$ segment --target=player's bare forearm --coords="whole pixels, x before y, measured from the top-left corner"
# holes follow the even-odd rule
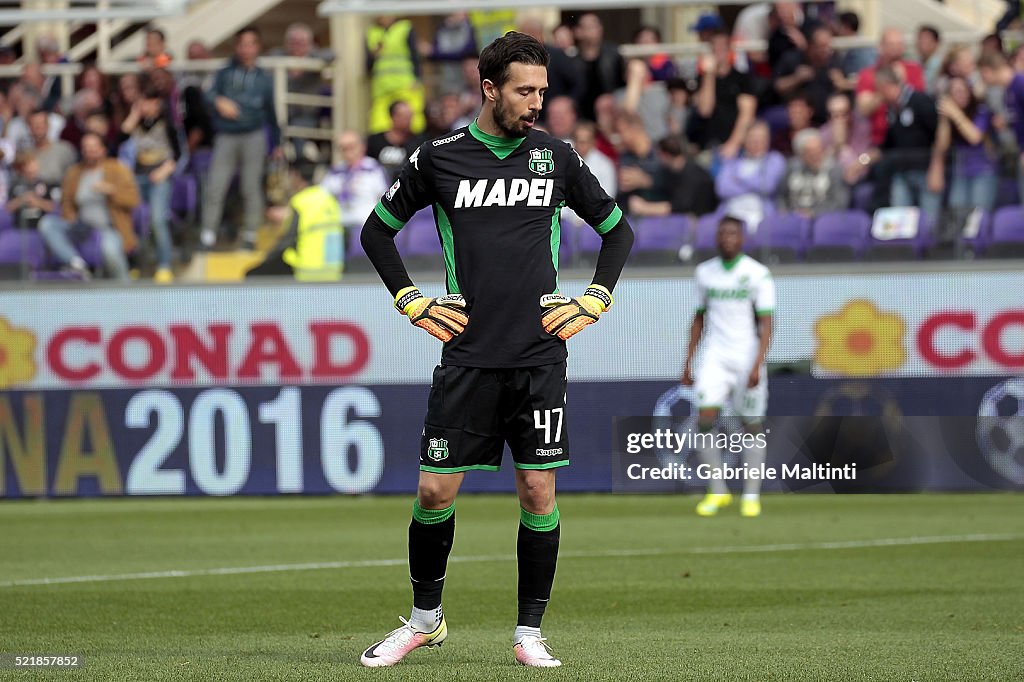
[[[691,325],[689,340],[684,368],[687,368],[691,366],[703,333],[704,323],[704,312],[696,312]]]
[[[771,340],[771,336],[773,331],[773,319],[771,315],[764,315],[758,317],[759,335],[759,346],[757,358],[756,367],[759,367],[765,363]]]

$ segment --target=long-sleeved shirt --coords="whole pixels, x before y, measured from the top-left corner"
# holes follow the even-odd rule
[[[270,148],[276,148],[280,143],[280,130],[274,106],[274,89],[271,75],[257,66],[248,69],[235,59],[231,59],[228,66],[216,72],[213,84],[207,94],[212,111],[214,127],[217,133],[237,134],[253,132],[268,126],[270,134]],[[214,104],[217,97],[225,97],[235,102],[239,109],[239,116],[235,119],[228,119],[220,115]]]
[[[792,211],[810,212],[815,214],[829,211],[844,210],[849,207],[849,189],[843,179],[840,167],[828,160],[817,169],[813,169],[797,159],[792,159],[781,185],[780,204],[782,208]]]

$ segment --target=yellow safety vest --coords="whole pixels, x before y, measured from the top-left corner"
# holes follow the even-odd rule
[[[296,245],[285,250],[282,259],[293,268],[295,279],[301,281],[338,281],[341,277],[344,260],[344,238],[340,207],[334,196],[318,185],[313,185],[297,193],[289,203],[289,207],[298,220]]]
[[[514,10],[474,10],[469,12],[470,21],[475,30],[478,49],[482,49],[499,37],[503,36],[509,31],[515,30],[519,14]]]
[[[374,98],[412,87],[417,83],[412,55],[408,43],[413,26],[410,20],[399,20],[386,29],[378,25],[371,26],[367,32],[367,45],[371,54],[375,54],[371,76],[371,94]],[[380,51],[376,52],[379,45]]]

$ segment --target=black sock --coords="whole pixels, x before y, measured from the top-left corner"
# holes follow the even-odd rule
[[[538,518],[554,519],[554,525],[551,529],[538,530],[535,523],[530,523],[532,528],[522,521],[519,527],[517,550],[519,577],[518,592],[519,611],[517,625],[539,628],[549,599],[556,568],[560,531],[556,509],[552,514],[541,517],[531,515],[532,521]]]
[[[418,503],[414,504],[413,517],[409,529],[409,565],[414,597],[414,607],[423,610],[435,609],[440,606],[448,557],[452,547],[455,530],[454,504],[443,510],[423,510]]]

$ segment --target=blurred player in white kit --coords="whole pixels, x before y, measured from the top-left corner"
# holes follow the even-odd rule
[[[775,287],[769,270],[761,263],[743,253],[744,225],[740,219],[726,215],[719,223],[717,237],[719,256],[699,264],[694,272],[700,302],[694,316],[682,379],[684,385],[695,385],[699,409],[698,428],[703,433],[712,432],[724,407],[727,403],[743,423],[747,433],[760,434],[767,405],[767,382],[765,363],[772,333],[772,319],[775,303]],[[726,482],[721,476],[711,476],[707,493],[696,507],[700,516],[712,516],[733,501]],[[745,478],[740,510],[742,516],[755,517],[761,514],[759,479]],[[743,461],[749,469],[761,467],[766,456],[763,438],[752,447],[744,448]],[[721,450],[716,447],[701,447],[698,452],[713,472],[721,472],[723,465]],[[694,375],[693,363],[703,337],[703,347],[699,367]]]

